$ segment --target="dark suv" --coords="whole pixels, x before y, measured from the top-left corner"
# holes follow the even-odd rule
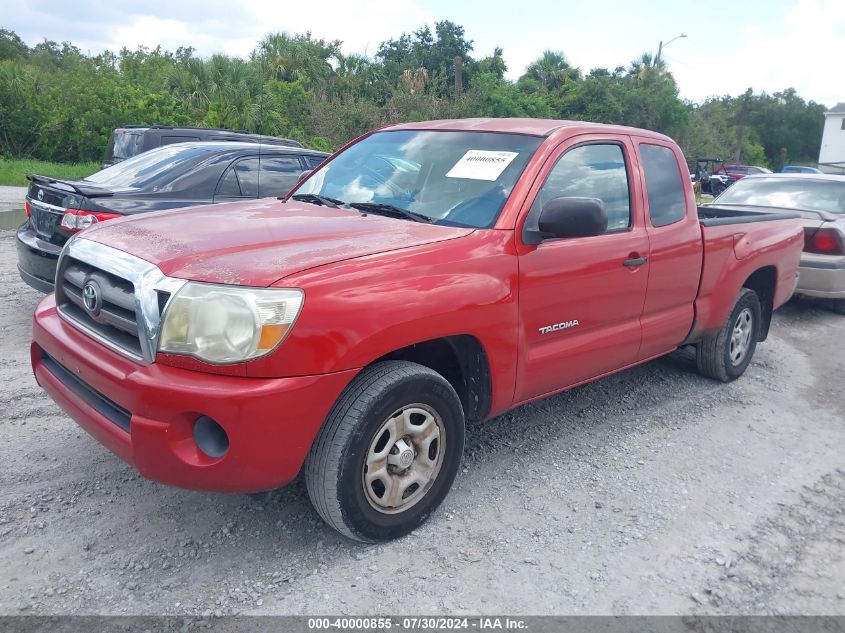
[[[102,164],[104,168],[141,153],[167,144],[201,141],[233,141],[287,146],[302,148],[301,144],[294,140],[227,129],[160,126],[127,126],[114,130]]]
[[[65,181],[37,175],[29,175],[30,185],[24,204],[29,219],[17,230],[18,267],[22,280],[41,292],[52,292],[58,256],[67,240],[75,233],[99,222],[139,213],[263,197],[279,196],[288,192],[304,174],[319,166],[329,154],[300,148],[229,142],[199,142],[168,145],[151,150],[77,181]]]

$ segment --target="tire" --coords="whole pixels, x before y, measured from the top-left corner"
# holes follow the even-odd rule
[[[405,361],[386,361],[365,368],[349,385],[335,404],[313,444],[305,465],[305,482],[311,502],[324,521],[345,536],[363,542],[387,541],[407,534],[425,522],[448,494],[461,463],[465,431],[464,415],[460,400],[453,387],[437,372],[418,364]]]
[[[728,382],[734,380],[743,374],[752,360],[760,335],[762,312],[759,298],[753,290],[743,287],[726,322],[718,332],[706,334],[696,347],[696,360],[699,373],[707,377],[724,382]]]

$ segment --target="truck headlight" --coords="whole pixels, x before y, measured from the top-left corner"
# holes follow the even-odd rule
[[[257,358],[274,350],[286,336],[300,312],[304,299],[304,293],[298,289],[252,288],[188,282],[171,299],[165,311],[157,350],[166,353],[189,355],[213,364],[232,364]]]

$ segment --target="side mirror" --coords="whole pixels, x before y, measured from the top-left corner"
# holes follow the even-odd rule
[[[598,198],[575,197],[560,197],[551,200],[543,206],[538,219],[539,232],[546,238],[563,238],[586,237],[598,235],[605,233],[607,229],[608,220],[606,208],[604,202]]]

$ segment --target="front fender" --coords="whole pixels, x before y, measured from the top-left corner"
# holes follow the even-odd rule
[[[289,337],[274,354],[247,364],[249,376],[290,376],[319,374],[363,367],[391,352],[418,343],[447,336],[470,335],[478,339],[488,356],[493,390],[492,410],[508,407],[512,398],[517,359],[518,321],[517,298],[517,260],[511,230],[479,230],[465,237],[338,262],[291,275],[277,282],[278,286],[303,288],[306,296],[302,312]]]

